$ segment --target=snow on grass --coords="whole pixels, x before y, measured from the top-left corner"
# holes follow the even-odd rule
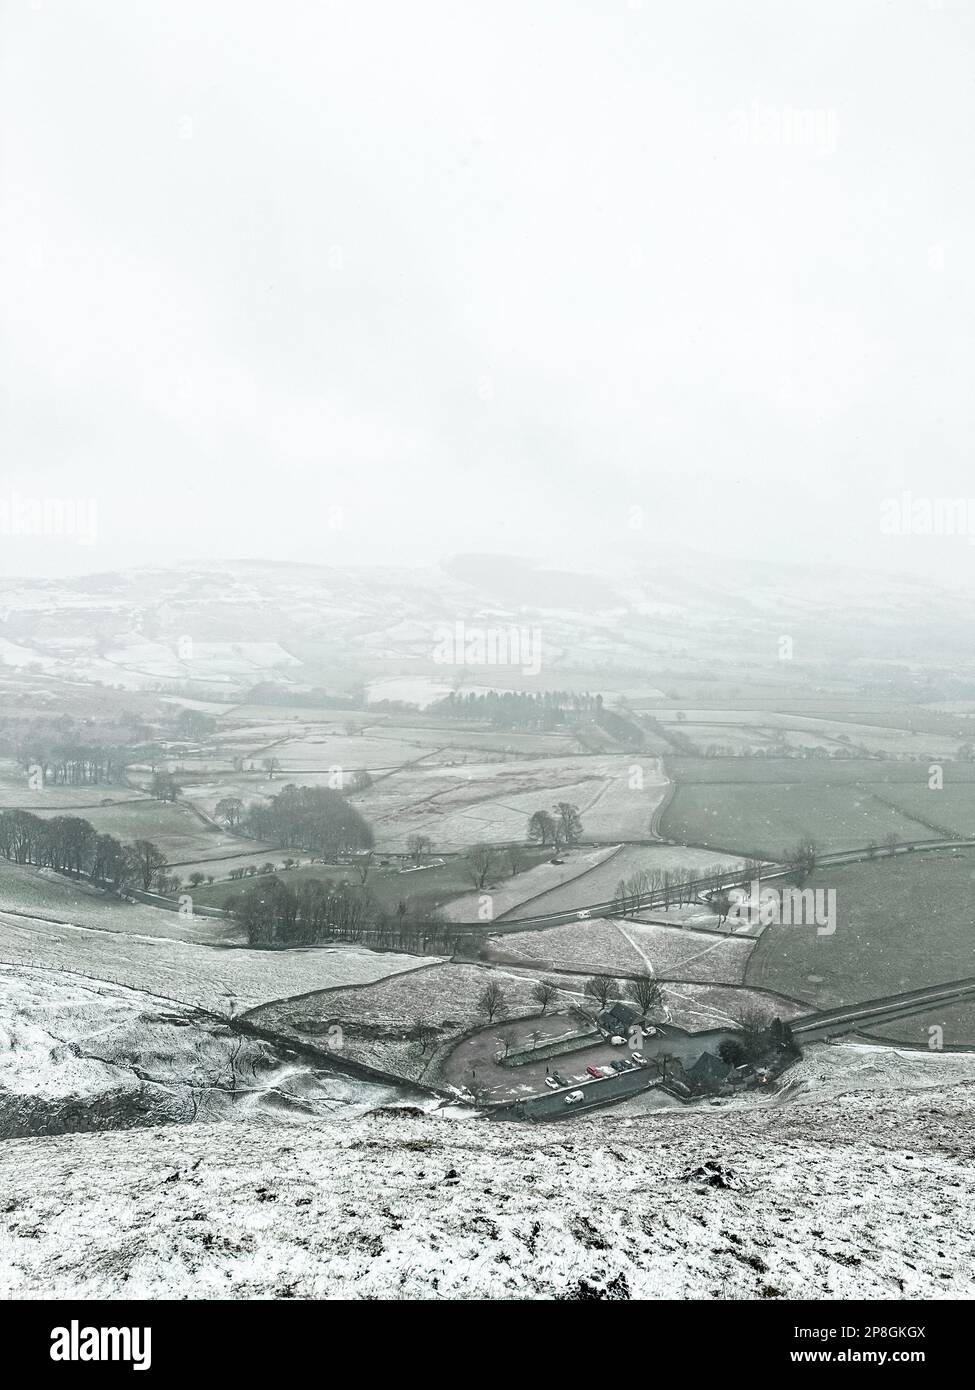
[[[243,938],[235,923],[210,917],[185,915],[145,904],[125,901],[86,882],[72,880],[48,870],[15,865],[0,860],[0,910],[8,913],[113,932],[149,937],[163,937],[209,944],[242,943]]]
[[[11,1141],[0,1147],[4,1208],[0,1221],[0,1294],[8,1298],[533,1298],[929,1299],[970,1297],[975,1173],[970,1158],[971,1090],[959,1087],[912,1095],[862,1094],[828,1105],[596,1118],[548,1128],[379,1113],[340,1124],[328,1119],[282,1130],[265,1119],[230,1127],[200,1125]],[[731,1186],[711,1186],[699,1173],[707,1160],[730,1172]]]
[[[39,966],[112,982],[220,1013],[252,1007],[270,1000],[312,991],[369,982],[410,969],[433,958],[370,951],[354,947],[313,947],[283,951],[261,951],[95,929],[74,925],[57,925],[0,911],[0,962]]]
[[[195,1118],[241,1118],[259,1105],[290,1115],[317,1113],[340,1105],[360,1109],[399,1097],[392,1088],[345,1077],[333,1070],[281,1057],[267,1043],[240,1035],[199,1012],[138,991],[45,970],[0,966],[0,1138],[17,1134],[126,1127],[133,1124],[188,1121]]]
[[[922,1090],[963,1083],[975,1084],[975,1052],[949,1053],[861,1044],[832,1044],[821,1043],[803,1047],[803,1057],[784,1077],[789,1101],[809,1103],[831,1100],[853,1092]]]
[[[410,833],[429,834],[438,848],[461,848],[480,842],[522,842],[530,816],[538,809],[550,810],[556,802],[567,801],[579,807],[585,838],[650,837],[652,817],[666,790],[667,782],[657,759],[642,759],[644,786],[639,792],[629,789],[632,759],[623,756],[549,758],[543,760],[461,764],[455,770],[439,766],[411,768],[389,777],[353,800],[373,826],[379,847],[389,850],[402,849]]]
[[[571,884],[553,890],[531,904],[531,913],[561,912],[583,907],[588,903],[609,902],[614,898],[620,881],[630,879],[642,872],[689,871],[696,877],[727,868],[737,868],[744,862],[736,857],[708,851],[669,845],[640,845],[624,844],[618,852],[586,876],[580,886],[582,893],[577,893]]]
[[[665,1019],[690,1032],[698,1032],[719,1027],[738,1026],[743,1015],[758,1015],[769,1024],[775,1016],[787,1021],[803,1015],[809,1011],[792,1001],[735,985],[692,983],[669,983],[664,986]]]
[[[572,890],[579,902],[586,897],[588,886],[584,887],[590,872],[618,852],[611,846],[594,849],[577,849],[563,852],[560,864],[542,863],[513,877],[498,887],[492,887],[455,899],[444,908],[444,915],[451,921],[467,922],[479,920],[484,893],[490,894],[494,921],[510,914],[519,915],[516,910],[523,907],[527,915],[535,912],[537,899],[556,886],[579,882]]]
[[[589,920],[536,930],[503,934],[490,939],[489,948],[494,959],[515,959],[534,962],[540,969],[555,968],[592,973],[634,974],[642,971],[645,963],[641,955],[610,920],[594,918]]]
[[[592,919],[560,926],[498,935],[489,940],[493,959],[515,959],[534,962],[541,968],[630,975],[646,971],[664,978],[700,982],[743,983],[747,960],[755,942],[750,938],[725,937],[625,919]]]
[[[742,983],[754,942],[754,938],[738,936],[720,936],[652,923],[626,919],[617,921],[617,928],[647,962],[655,974],[669,978],[701,982]]]
[[[473,964],[444,963],[392,977],[374,985],[333,990],[304,999],[269,1004],[250,1016],[257,1025],[306,1039],[326,1034],[331,1023],[342,1025],[342,1056],[410,1080],[419,1080],[429,1073],[435,1051],[466,1031],[488,1023],[478,1011],[478,1001],[488,984],[496,983],[502,988],[508,1008],[507,1020],[539,1013],[539,1006],[530,995],[539,978],[534,974],[492,970]],[[436,1029],[436,1037],[424,1050],[414,1031],[421,1023]],[[580,988],[579,982],[567,982],[569,988]]]

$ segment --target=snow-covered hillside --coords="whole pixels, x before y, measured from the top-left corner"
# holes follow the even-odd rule
[[[0,1138],[72,1131],[109,1130],[154,1124],[244,1118],[265,1107],[274,1113],[315,1116],[336,1108],[354,1114],[407,1094],[395,1086],[359,1080],[281,1053],[267,1044],[235,1032],[219,1019],[139,991],[46,970],[8,966],[0,968]]]
[[[236,1126],[201,1125],[12,1141],[0,1146],[0,1295],[73,1297],[712,1298],[932,1298],[971,1297],[971,1253],[975,1236],[975,1090],[961,1086],[908,1094],[855,1093],[831,1104],[594,1120],[571,1126],[526,1127],[383,1111],[342,1124],[326,1121],[291,1126],[261,1118]]]

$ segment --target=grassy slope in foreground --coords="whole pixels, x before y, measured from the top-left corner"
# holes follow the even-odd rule
[[[589,1288],[617,1298],[928,1298],[969,1296],[975,1177],[970,1160],[971,1090],[959,1086],[920,1094],[858,1094],[824,1105],[585,1122],[551,1128],[373,1115],[346,1124],[199,1126],[10,1142],[0,1147],[0,1177],[7,1202],[0,1218],[0,1297],[212,1297],[577,1298]],[[693,1172],[706,1159],[733,1170],[730,1188],[710,1186]]]

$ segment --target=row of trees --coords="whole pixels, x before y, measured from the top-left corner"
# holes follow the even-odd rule
[[[57,871],[81,874],[117,890],[129,886],[137,886],[147,891],[154,886],[161,887],[160,878],[168,862],[164,853],[152,842],[144,838],[126,844],[111,835],[98,833],[88,820],[73,816],[57,816],[43,818],[23,810],[0,812],[0,855],[17,864],[49,867]],[[172,887],[172,880],[166,879],[166,888]]]
[[[296,692],[292,687],[273,681],[264,681],[250,688],[244,696],[244,703],[324,709],[361,709],[365,702],[365,690],[360,685],[352,695],[340,696],[319,686]]]
[[[42,784],[76,786],[123,783],[132,745],[145,741],[150,731],[137,715],[121,714],[118,718],[98,723],[90,720],[79,722],[68,716],[39,717],[25,726],[22,720],[0,721],[0,752],[15,758],[26,774],[32,769],[40,769]]]
[[[354,885],[307,879],[293,888],[276,879],[270,879],[225,902],[246,931],[249,944],[254,947],[283,947],[341,941],[364,944],[380,949],[450,954],[473,947],[468,929],[444,920],[438,912],[413,914],[405,901],[401,901],[394,912],[388,912],[366,891]]]
[[[694,868],[646,869],[619,881],[614,896],[612,909],[613,915],[623,917],[633,915],[641,908],[653,905],[667,909],[674,905],[679,906],[690,903],[703,894],[716,892],[721,886],[733,880],[747,882],[760,878],[762,870],[761,860],[748,860],[744,867],[718,866],[707,872]]]
[[[639,1011],[642,1018],[646,1018],[661,1007],[663,1000],[662,990],[657,980],[647,972],[621,981],[613,977],[600,975],[587,979],[584,985],[584,994],[604,1011],[611,1003],[628,1001],[633,1004]]]
[[[643,731],[632,718],[628,718],[614,710],[603,708],[596,715],[596,723],[618,743],[628,750],[642,750],[645,740]]]
[[[442,716],[489,723],[498,728],[540,730],[552,729],[564,723],[566,714],[597,714],[602,708],[602,695],[552,690],[534,693],[490,690],[486,692],[461,694],[454,692],[431,705],[427,712]]]

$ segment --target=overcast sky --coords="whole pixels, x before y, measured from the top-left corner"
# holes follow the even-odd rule
[[[353,0],[227,0],[0,0],[0,235],[2,462],[1,499],[95,499],[98,541],[0,534],[3,574],[55,574],[210,555],[353,562],[429,562],[456,551],[492,550],[589,563],[648,553],[661,538],[740,557],[817,560],[969,577],[975,550],[967,538],[890,537],[879,528],[881,502],[889,496],[972,497],[974,19],[968,0],[719,0],[675,5],[643,0]]]

